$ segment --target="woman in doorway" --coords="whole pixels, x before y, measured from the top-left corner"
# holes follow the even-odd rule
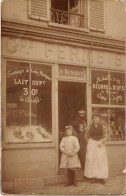
[[[88,141],[86,155],[85,167],[84,176],[85,176],[91,179],[91,183],[99,182],[103,184],[105,183],[105,181],[104,179],[108,178],[108,169],[107,156],[106,151],[105,142],[108,138],[107,130],[106,127],[100,124],[100,116],[97,114],[96,113],[93,117],[93,122],[91,126],[90,127],[88,134]]]
[[[62,138],[60,145],[60,150],[62,153],[61,157],[60,168],[67,168],[67,180],[66,187],[71,185],[78,186],[76,181],[75,178],[75,173],[74,169],[76,168],[80,168],[80,161],[77,154],[80,148],[80,146],[77,137],[73,136],[73,134],[74,128],[70,125],[65,127],[65,132],[66,136]]]

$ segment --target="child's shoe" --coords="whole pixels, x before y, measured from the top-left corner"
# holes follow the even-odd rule
[[[76,188],[78,185],[79,184],[75,181],[73,181],[73,184]]]
[[[104,179],[100,179],[100,183],[104,185],[105,184],[105,180]]]
[[[97,179],[93,178],[94,179],[91,179],[90,183],[92,184],[97,182]]]
[[[65,187],[71,186],[73,184],[71,182],[67,182],[64,186]]]

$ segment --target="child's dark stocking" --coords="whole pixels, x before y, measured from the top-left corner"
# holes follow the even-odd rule
[[[72,170],[72,183],[74,186],[78,186],[78,185],[75,179],[75,172],[76,171]]]
[[[65,187],[72,185],[72,170],[71,169],[67,169],[67,184],[66,182]]]

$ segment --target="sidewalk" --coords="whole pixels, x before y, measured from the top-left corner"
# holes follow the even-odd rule
[[[93,194],[93,195],[98,194],[119,194],[117,195],[126,193],[126,176],[124,175],[120,175],[122,176],[118,176],[107,179],[106,184],[104,185],[97,183],[91,184],[88,182],[82,181],[78,182],[79,187],[74,187],[73,185],[69,187],[64,187],[64,184],[49,185],[44,187],[43,193],[38,193],[41,194],[75,194]]]

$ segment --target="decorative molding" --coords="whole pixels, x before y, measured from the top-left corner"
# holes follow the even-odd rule
[[[40,26],[25,23],[21,23],[10,21],[2,21],[1,24],[1,33],[3,36],[20,37],[20,38],[38,40],[46,42],[64,44],[89,48],[100,50],[108,51],[125,54],[125,41],[117,40],[103,37],[105,35],[101,36],[91,35],[91,33],[76,31],[71,29],[67,29],[47,26],[47,27],[38,25]]]

